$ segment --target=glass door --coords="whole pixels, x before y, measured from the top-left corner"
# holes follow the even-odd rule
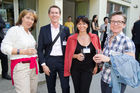
[[[5,31],[6,31],[12,26],[15,24],[14,19],[14,9],[13,0],[1,0],[0,3],[0,14],[1,14],[4,21],[5,21],[6,25]]]
[[[89,14],[89,0],[76,0],[76,17],[79,16],[84,15],[82,16],[87,16],[88,18]]]

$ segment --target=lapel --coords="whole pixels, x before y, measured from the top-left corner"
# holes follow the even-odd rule
[[[51,25],[49,24],[47,28],[47,32],[46,30],[47,33],[45,33],[49,35],[47,35],[49,40],[50,41],[52,42],[52,38],[51,31]]]
[[[64,29],[61,24],[60,27],[61,34],[60,34],[61,46],[63,42],[62,36],[63,38],[63,33],[62,35],[63,31],[63,29]]]

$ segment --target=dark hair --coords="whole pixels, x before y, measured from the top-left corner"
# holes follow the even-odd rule
[[[113,16],[117,15],[121,15],[124,19],[124,23],[126,23],[127,19],[125,15],[122,13],[124,12],[118,11],[116,13],[115,11],[112,15],[111,13],[110,20]]]
[[[76,20],[76,25],[81,21],[85,22],[88,26],[87,31],[88,34],[90,30],[90,23],[87,17],[83,16],[78,16]],[[76,33],[79,33],[78,27]]]
[[[96,21],[94,21],[97,16],[98,15],[94,15],[92,18],[92,22],[94,22]],[[96,22],[97,23],[98,23],[98,19]]]
[[[54,5],[50,6],[48,10],[48,15],[50,13],[51,9],[51,8],[55,8],[59,9],[59,13],[61,14],[61,10],[58,6]]]
[[[73,18],[70,16],[68,16],[68,18]]]
[[[35,11],[31,9],[25,9],[22,11],[21,12],[19,16],[18,21],[17,20],[16,25],[21,25],[22,23],[22,18],[29,13],[31,13],[32,14],[34,18],[34,22],[31,28],[30,29],[31,32],[36,26],[37,21],[38,19],[37,15]]]
[[[109,17],[104,17],[104,23],[106,19],[109,19]]]

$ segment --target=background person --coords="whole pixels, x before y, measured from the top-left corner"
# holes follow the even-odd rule
[[[2,73],[2,78],[9,80],[11,80],[11,78],[8,74],[8,59],[7,55],[6,55],[1,52],[1,48],[0,49],[0,57],[1,61]],[[5,28],[5,24],[4,19],[3,21],[1,14],[0,17],[0,47],[1,47],[1,43],[5,35],[4,31],[3,33],[3,28]]]
[[[96,34],[98,37],[98,30],[100,29],[98,23],[98,16],[96,15],[94,15],[91,22],[92,33]]]
[[[139,60],[140,54],[140,36],[139,38],[140,34],[140,17],[139,20],[137,20],[134,24],[132,31],[132,39],[135,45],[136,49],[135,56],[136,54],[136,60],[139,61],[140,64],[140,58]]]
[[[37,20],[37,16],[34,10],[28,9],[29,10],[25,9],[20,14],[18,20],[16,24],[16,26],[11,27],[8,31],[5,37],[2,42],[1,47],[2,52],[10,56],[11,64],[11,71],[12,83],[14,84],[16,92],[19,93],[35,93],[37,92],[38,76],[37,61],[36,63],[37,54],[36,54],[37,52],[35,48],[36,42],[30,31],[32,31],[35,27]],[[14,79],[14,83],[13,81]]]
[[[60,79],[62,91],[62,93],[70,93],[69,82],[69,77],[64,77],[64,57],[65,53],[66,41],[69,35],[70,35],[69,30],[67,27],[62,26],[59,22],[60,17],[61,15],[61,11],[59,7],[55,5],[53,5],[49,8],[48,13],[48,15],[51,21],[51,23],[42,27],[41,27],[39,36],[38,45],[38,51],[39,61],[41,64],[46,77],[46,81],[48,90],[48,93],[56,93],[55,86],[56,86],[56,82],[57,72],[58,74]],[[50,46],[56,37],[59,33],[60,31],[60,35],[56,42],[55,42],[53,46],[50,47]]]
[[[113,55],[120,53],[129,55],[135,57],[135,46],[133,42],[123,33],[123,29],[124,29],[126,25],[125,22],[126,24],[126,19],[127,19],[125,15],[121,12],[115,12],[111,15],[110,28],[112,32],[112,34],[109,34],[109,35],[106,40],[104,49],[103,54],[96,54],[93,58],[96,63],[106,62],[110,62],[110,56]],[[112,93],[112,87],[109,86],[109,85],[111,81],[111,67],[106,67],[104,64],[103,68],[101,80],[101,89],[102,93]],[[126,89],[126,85],[121,83],[121,89],[120,93],[124,93],[125,89]]]
[[[75,91],[75,93],[89,93],[89,90],[92,79],[92,75],[95,74],[96,74],[98,68],[96,63],[93,61],[93,57],[96,53],[96,49],[100,49],[100,45],[98,36],[95,34],[93,34],[89,33],[90,27],[88,18],[84,16],[80,16],[76,19],[77,33],[69,37],[67,42],[65,58],[64,71],[64,76],[66,76],[66,77],[71,75],[72,77],[73,82]]]
[[[70,16],[68,16],[68,20],[69,21],[65,22],[65,26],[68,27],[71,35],[75,33],[74,30],[74,25],[72,21],[72,17]]]
[[[104,25],[103,23],[100,27],[101,36],[100,34],[101,47],[103,51],[105,41],[107,37],[107,36],[110,32],[110,27],[109,18],[108,17],[104,17]]]

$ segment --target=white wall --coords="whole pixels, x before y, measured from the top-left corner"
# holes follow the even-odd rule
[[[98,15],[98,20],[99,26],[104,23],[103,20],[103,19],[106,15],[107,7],[107,0],[90,0],[89,3],[89,19],[92,20],[93,15],[96,15],[94,14]],[[100,32],[99,35],[100,37]]]
[[[90,5],[89,8],[89,17],[91,21],[93,16],[93,15],[97,14],[98,15],[98,19],[99,25],[103,24],[103,19],[106,15],[107,7],[107,0],[90,0],[89,5]]]
[[[60,7],[61,11],[61,15],[62,15],[60,19],[60,23],[62,23],[63,17],[62,19],[63,15],[63,0],[38,0],[38,6],[39,20],[39,27],[41,27],[42,26],[50,23],[50,20],[48,16],[48,10],[51,5],[56,5]]]
[[[99,0],[99,17],[98,22],[99,20],[99,25],[103,24],[104,23],[103,19],[104,19],[105,16],[106,18],[107,6],[107,0]]]
[[[90,0],[89,3],[89,19],[92,20],[93,15],[96,15],[94,14],[99,15],[99,0]]]
[[[50,21],[48,15],[48,10],[50,6],[54,4],[54,0],[38,0],[38,10],[39,16],[38,14],[39,22],[39,27],[40,27],[49,23],[50,23]]]
[[[61,10],[61,14],[60,23],[63,24],[63,0],[55,0],[54,4],[55,2],[55,5],[59,6]]]

